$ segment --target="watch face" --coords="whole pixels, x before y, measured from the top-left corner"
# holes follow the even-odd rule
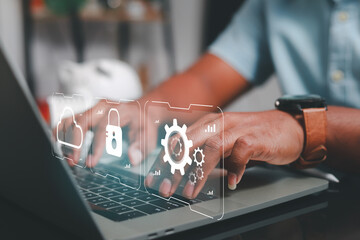
[[[286,111],[296,112],[300,112],[304,109],[309,108],[326,108],[326,104],[325,99],[317,95],[286,95],[276,100],[275,105],[275,107],[281,110]]]
[[[287,100],[294,101],[292,100],[309,101],[314,101],[323,99],[318,95],[314,95],[315,94],[311,95],[285,95],[279,99],[286,100]]]

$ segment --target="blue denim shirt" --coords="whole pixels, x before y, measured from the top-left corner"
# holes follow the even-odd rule
[[[360,108],[360,0],[248,0],[233,18],[232,22],[227,28],[210,47],[209,51],[218,56],[229,64],[254,85],[263,83],[272,73],[276,72],[283,92],[287,94],[318,94],[326,98],[329,105],[339,105]]]

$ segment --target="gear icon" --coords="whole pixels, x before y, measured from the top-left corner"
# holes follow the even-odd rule
[[[200,149],[199,146],[196,150],[195,148],[195,151],[193,155],[194,159],[194,161],[197,165],[198,166],[203,166],[201,165],[205,162],[204,160],[205,156],[203,152],[203,149]],[[198,161],[197,158],[197,153],[200,153],[201,155],[201,161]]]
[[[187,128],[185,124],[181,127],[177,125],[177,119],[173,119],[173,124],[170,128],[168,125],[165,125],[166,134],[164,139],[161,139],[161,145],[164,146],[165,152],[165,154],[163,158],[164,162],[168,162],[171,166],[171,173],[174,174],[176,169],[180,171],[181,175],[185,175],[185,165],[187,164],[191,165],[192,164],[192,160],[189,156],[189,148],[193,146],[193,142],[187,138],[186,133]],[[181,139],[183,140],[184,146],[184,153],[182,159],[178,161],[174,161],[171,157],[169,153],[168,144],[170,136],[174,133],[179,134]]]
[[[195,185],[196,181],[196,176],[194,172],[191,172],[189,175],[189,180],[192,185]]]
[[[171,146],[174,146],[174,148],[172,150],[172,154],[177,157],[179,157],[181,155],[182,149],[182,144],[180,138],[176,137],[172,139],[171,142]],[[179,151],[177,152],[175,151],[175,147],[177,145],[174,145],[174,142],[177,141],[177,143],[179,146]]]
[[[197,167],[196,170],[196,177],[200,180],[202,180],[204,177],[204,173],[202,168],[201,167]]]

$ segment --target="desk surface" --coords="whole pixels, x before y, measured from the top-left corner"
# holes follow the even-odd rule
[[[342,179],[340,184],[330,184],[330,188],[326,192],[296,200],[277,206],[242,216],[217,223],[211,226],[207,226],[188,231],[171,236],[171,239],[239,239],[243,240],[262,239],[360,239],[360,176],[347,176]],[[2,239],[21,239],[25,238],[48,239],[75,239],[75,237],[31,214],[4,199],[0,198],[0,235]]]

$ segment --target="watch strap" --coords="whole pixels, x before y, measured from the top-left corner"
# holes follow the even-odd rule
[[[306,168],[313,167],[317,165],[325,160],[327,155],[327,150],[325,146],[326,142],[327,121],[325,108],[309,108],[307,109],[303,109],[303,118],[305,137],[305,142],[303,151],[301,155],[298,160],[294,163],[297,167],[302,168]]]

